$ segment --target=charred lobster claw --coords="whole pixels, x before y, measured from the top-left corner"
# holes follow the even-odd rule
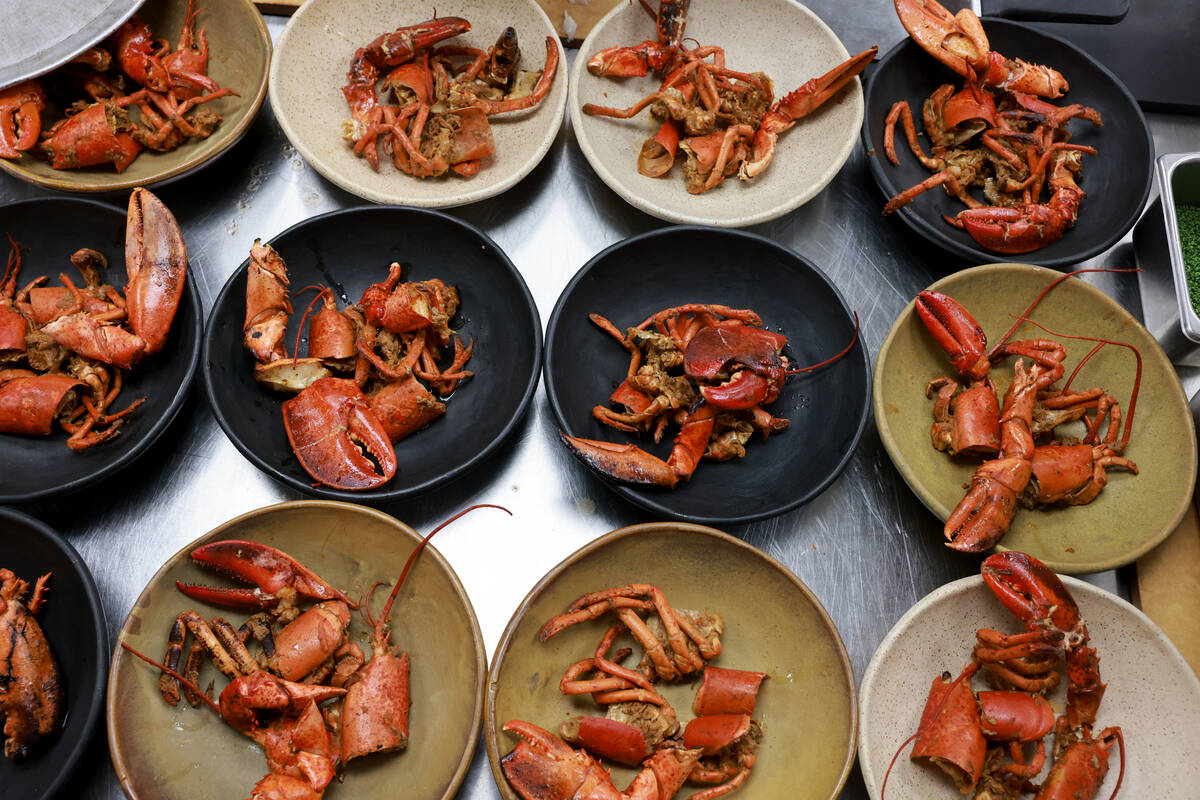
[[[920,318],[941,348],[947,353],[953,366],[963,375],[980,381],[987,376],[991,366],[986,354],[987,350],[986,335],[978,322],[958,301],[942,293],[928,290],[920,292],[915,301],[915,308]]]
[[[902,24],[913,40],[934,58],[963,77],[979,80],[987,85],[1052,98],[1062,95],[1069,87],[1064,77],[1052,68],[1006,57],[992,50],[979,18],[968,8],[953,14],[935,0],[895,0],[896,11]]]
[[[377,487],[391,479],[396,472],[396,456],[386,430],[371,409],[365,396],[351,379],[321,378],[282,405],[284,424],[292,448],[305,470],[320,483],[337,489],[359,490]]]
[[[1051,627],[1066,634],[1068,646],[1083,641],[1086,637],[1078,607],[1070,593],[1056,574],[1040,561],[1024,553],[1011,551],[991,555],[982,562],[981,573],[989,588],[1004,605],[1028,627]]]
[[[190,555],[197,564],[223,572],[243,581],[255,584],[257,588],[220,588],[177,582],[177,587],[185,594],[195,599],[219,605],[246,610],[262,610],[272,608],[279,602],[281,590],[289,589],[306,598],[318,600],[340,600],[352,607],[358,607],[348,597],[289,555],[271,546],[256,542],[240,540],[224,540],[206,544],[194,549]]]
[[[503,729],[522,738],[515,748],[501,759],[501,767],[511,786],[526,800],[553,800],[579,796],[580,789],[588,789],[590,797],[606,797],[615,800],[659,800],[672,797],[682,786],[696,765],[700,754],[699,749],[661,748],[645,761],[643,767],[624,792],[617,791],[608,773],[586,752],[574,749],[557,736],[533,724],[519,720],[512,720],[504,724]]]
[[[779,353],[787,341],[786,336],[763,329],[744,325],[709,326],[699,331],[689,342],[685,351],[684,370],[687,375],[698,380],[713,380],[728,367],[733,373],[729,381],[717,386],[701,385],[700,391],[707,402],[719,408],[732,410],[747,409],[773,400],[786,377],[786,371]],[[734,371],[734,364],[747,369]]]
[[[21,152],[32,148],[37,142],[41,127],[40,113],[45,107],[46,95],[38,82],[29,80],[6,89],[0,93],[0,158],[15,159],[21,157]]]

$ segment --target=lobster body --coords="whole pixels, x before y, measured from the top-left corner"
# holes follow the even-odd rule
[[[27,607],[24,601],[29,585],[7,569],[0,569],[0,718],[4,719],[4,755],[10,759],[19,760],[29,755],[36,743],[59,729],[66,710],[64,688],[59,668],[44,633],[34,617],[42,604],[49,574],[40,577]]]

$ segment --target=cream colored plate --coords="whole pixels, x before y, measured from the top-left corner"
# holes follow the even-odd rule
[[[650,582],[660,587],[674,607],[713,610],[724,616],[723,652],[712,662],[717,666],[768,672],[769,677],[761,689],[755,714],[765,732],[753,773],[736,793],[740,800],[831,800],[839,794],[853,763],[857,710],[853,672],[840,636],[817,597],[782,564],[730,535],[699,525],[653,522],[613,531],[575,552],[547,574],[528,594],[503,633],[489,674],[485,739],[493,774],[505,800],[519,800],[501,771],[500,758],[514,748],[518,738],[501,730],[505,721],[522,719],[554,732],[570,713],[596,714],[598,707],[588,698],[569,698],[558,691],[559,678],[569,664],[591,653],[611,621],[608,617],[575,626],[543,643],[536,638],[542,624],[584,593],[632,582]],[[660,687],[685,724],[692,716],[690,709],[698,682]],[[616,765],[611,770],[616,787],[625,790],[636,771]],[[694,787],[686,787],[679,796],[694,794]]]
[[[1200,762],[1195,758],[1200,702],[1200,681],[1162,631],[1136,608],[1111,594],[1076,579],[1063,577],[1087,624],[1092,644],[1098,651],[1102,676],[1108,687],[1099,710],[1096,730],[1119,725],[1126,745],[1126,770],[1119,797],[1164,800],[1192,800],[1200,786]],[[917,727],[933,678],[946,670],[956,675],[969,660],[976,629],[986,626],[1017,634],[1022,627],[976,575],[947,584],[925,597],[904,615],[883,640],[867,668],[861,687],[860,766],[871,798],[877,800],[888,764],[898,747]],[[949,779],[938,770],[911,762],[906,751],[897,761],[889,780],[887,797],[955,800],[960,796]],[[1114,750],[1109,759],[1110,771],[1096,798],[1109,798],[1119,771],[1119,754]],[[1049,699],[1057,714],[1064,708],[1065,681]]]
[[[294,15],[278,39],[269,82],[270,105],[290,142],[321,175],[347,191],[374,202],[440,208],[475,202],[503,192],[525,177],[544,158],[560,127],[567,95],[566,57],[549,20],[534,0],[454,0],[446,4],[413,0],[308,0]],[[516,27],[522,54],[520,69],[540,70],[546,59],[545,36],[553,36],[560,55],[558,72],[547,96],[533,109],[490,117],[496,153],[475,176],[465,179],[451,173],[438,178],[418,179],[399,171],[384,157],[377,173],[342,139],[342,122],[350,117],[342,92],[353,53],[385,32],[431,19],[435,15],[467,18],[473,29],[448,43],[487,49],[508,25]]]
[[[573,129],[583,153],[602,180],[629,203],[649,214],[671,222],[740,227],[775,219],[813,199],[832,180],[853,150],[864,113],[863,93],[857,79],[829,102],[780,136],[773,162],[752,181],[729,179],[703,195],[689,195],[682,179],[683,153],[666,176],[654,179],[637,173],[637,157],[644,140],[654,135],[662,122],[653,120],[647,110],[628,121],[582,114],[582,104],[590,103],[625,108],[658,88],[662,78],[597,78],[586,71],[586,62],[596,51],[612,46],[633,45],[656,37],[654,22],[637,1],[621,3],[597,24],[580,49],[572,71],[569,104]],[[685,35],[704,44],[725,47],[727,67],[746,72],[764,71],[773,81],[777,98],[850,58],[836,34],[809,9],[791,0],[761,0],[732,9],[728,3],[696,1],[689,8]]]

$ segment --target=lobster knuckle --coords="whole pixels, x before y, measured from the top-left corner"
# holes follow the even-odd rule
[[[748,733],[751,727],[751,717],[746,714],[718,714],[698,717],[689,722],[684,730],[683,739],[684,746],[688,748],[702,748],[702,755],[713,755],[736,742]]]
[[[642,731],[633,725],[603,717],[570,717],[561,727],[562,738],[602,758],[606,758],[628,766],[637,766],[651,754]]]
[[[186,279],[188,262],[186,248],[181,231],[174,215],[154,194],[143,188],[136,188],[130,196],[127,218],[125,257],[128,282],[125,290],[129,325],[135,334],[145,342],[145,356],[162,350],[181,299]]]
[[[1041,696],[1012,691],[980,691],[978,695],[982,734],[989,739],[1007,741],[1039,741],[1055,727],[1055,715],[1048,702]]]
[[[14,378],[0,382],[0,432],[31,435],[47,435],[51,433],[54,420],[66,409],[72,407],[77,400],[77,390],[86,387],[84,383],[64,375],[51,374]]]
[[[350,622],[349,606],[340,601],[329,601],[310,608],[286,626],[275,636],[276,662],[280,676],[288,680],[299,680],[325,662],[341,645]]]
[[[949,775],[960,791],[965,794],[973,790],[982,770],[987,746],[981,731],[979,709],[967,681],[954,682],[946,676],[937,676],[933,680],[910,757],[914,760],[926,759]]]
[[[444,414],[446,409],[445,403],[437,400],[424,385],[411,376],[404,380],[388,383],[370,396],[369,401],[371,407],[393,444],[423,428]]]
[[[343,763],[371,753],[385,752],[405,748],[408,742],[410,698],[409,657],[406,652],[399,656],[376,650],[371,659],[356,675],[354,682],[349,686],[344,703],[341,742],[341,755]]]
[[[65,348],[82,356],[125,369],[129,369],[146,354],[146,342],[137,335],[118,325],[102,324],[85,312],[80,312],[60,317],[43,326],[41,330]]]
[[[377,487],[391,479],[396,469],[395,453],[385,430],[371,410],[366,398],[351,379],[323,378],[315,382],[295,397],[283,403],[282,408],[285,427],[292,448],[304,469],[316,480],[330,487],[347,490],[359,490]]]
[[[49,157],[54,169],[67,169],[113,163],[118,172],[123,171],[140,151],[142,147],[127,133],[133,126],[124,110],[111,101],[96,102],[52,128],[50,138],[42,143],[41,147]]]
[[[721,714],[739,714],[750,715],[754,713],[757,694],[763,680],[768,677],[766,673],[706,666],[704,671],[702,683],[693,702],[693,712],[698,716]]]
[[[716,386],[700,386],[700,392],[706,401],[716,407],[729,410],[743,410],[752,408],[766,401],[771,387],[766,378],[754,372],[746,371],[735,372],[729,381]]]

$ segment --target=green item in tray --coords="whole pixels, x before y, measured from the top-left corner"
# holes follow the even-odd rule
[[[1179,204],[1175,207],[1185,272],[1191,304],[1198,314],[1200,314],[1200,205]]]

